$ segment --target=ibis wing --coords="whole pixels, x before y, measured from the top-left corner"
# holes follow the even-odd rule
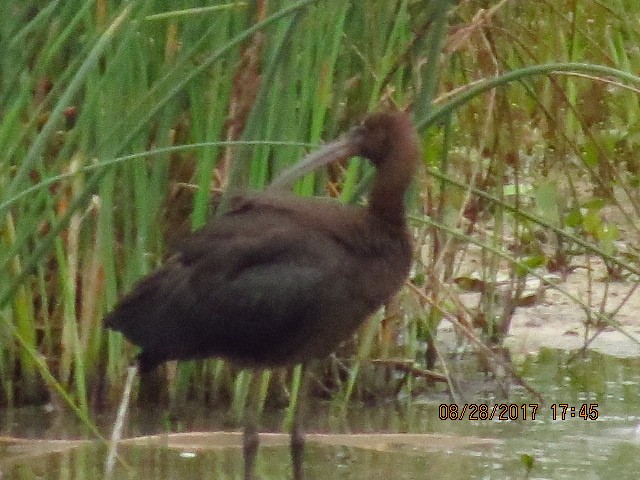
[[[223,247],[218,253],[209,253],[196,262],[190,281],[196,307],[194,318],[199,323],[192,326],[192,331],[199,331],[204,342],[218,354],[258,363],[278,363],[278,358],[287,358],[309,335],[309,330],[337,303],[344,303],[345,290],[340,287],[341,279],[335,279],[334,271],[341,255],[334,249],[331,256],[323,255],[328,249],[326,244],[331,239],[315,237],[312,242],[298,234],[294,226],[272,229],[253,238],[244,235],[226,261]]]
[[[280,216],[272,221],[263,213],[255,217],[245,216],[241,224],[235,216],[225,216],[187,239],[176,253],[158,270],[142,280],[106,319],[107,326],[121,331],[134,343],[142,347],[141,364],[146,370],[168,359],[220,356],[261,365],[288,363],[316,335],[323,316],[330,315],[333,307],[349,302],[341,269],[347,268],[344,251],[330,237],[298,226],[294,222]]]

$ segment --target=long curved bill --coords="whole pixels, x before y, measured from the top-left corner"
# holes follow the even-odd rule
[[[346,159],[356,154],[353,140],[349,134],[342,138],[324,145],[317,150],[304,157],[301,161],[279,174],[270,184],[267,188],[268,190],[285,188],[291,185],[294,181],[319,167],[335,161]]]

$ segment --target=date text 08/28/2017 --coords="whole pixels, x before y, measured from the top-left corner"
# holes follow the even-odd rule
[[[439,409],[439,419],[444,420],[484,420],[535,420],[540,411],[540,404],[533,403],[529,404],[508,404],[504,403],[491,405],[487,404],[466,404],[460,405],[453,403],[451,404],[440,404]],[[599,415],[597,403],[587,404],[582,404],[575,406],[568,404],[556,403],[549,406],[552,420],[566,420],[572,418],[576,418],[584,420],[596,420]]]

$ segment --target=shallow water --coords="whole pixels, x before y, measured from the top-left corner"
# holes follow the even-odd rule
[[[640,359],[623,359],[595,353],[567,365],[568,353],[543,349],[537,356],[527,359],[521,367],[524,378],[544,395],[544,405],[520,388],[513,388],[508,402],[495,399],[489,389],[466,394],[468,407],[462,420],[440,419],[451,410],[439,407],[443,403],[451,404],[444,396],[427,394],[408,404],[352,408],[344,415],[326,403],[313,403],[308,422],[308,446],[305,457],[306,479],[400,479],[427,478],[450,479],[467,478],[490,479],[526,478],[527,470],[523,457],[534,460],[529,479],[634,479],[640,477],[640,432],[635,432],[640,420]],[[126,436],[139,438],[124,442],[119,451],[124,462],[118,465],[116,478],[147,479],[242,479],[241,435],[217,433],[223,426],[225,413],[186,408],[175,414],[171,426],[172,434],[141,437],[162,430],[162,419],[158,412],[134,410]],[[101,479],[106,448],[97,442],[44,442],[25,439],[80,438],[83,432],[76,421],[36,408],[0,412],[0,434],[5,440],[0,443],[0,479]],[[291,478],[287,435],[267,434],[262,437],[257,469],[263,479]],[[490,415],[496,403],[514,405],[505,414],[518,420],[497,420],[503,408],[496,408],[493,420],[469,420],[469,415],[483,412],[470,405],[487,404],[486,414]],[[278,432],[283,412],[268,412],[262,421],[264,431]],[[105,415],[95,419],[107,431],[113,416]],[[597,415],[597,420],[580,418],[581,405],[587,405],[585,414]],[[565,420],[561,419],[562,404],[568,405]]]

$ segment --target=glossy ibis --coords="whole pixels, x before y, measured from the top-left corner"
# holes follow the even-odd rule
[[[220,356],[247,367],[266,368],[302,363],[328,355],[402,286],[409,272],[412,255],[412,245],[405,217],[404,196],[420,158],[418,137],[408,115],[401,112],[383,112],[371,115],[341,139],[327,145],[302,165],[285,172],[266,192],[234,198],[227,212],[187,237],[165,264],[138,283],[104,320],[107,327],[121,332],[142,350],[137,357],[139,369],[145,372],[166,361]],[[324,199],[302,198],[284,194],[277,189],[314,166],[355,155],[367,158],[377,168],[367,208],[343,205]],[[247,413],[244,438],[245,478],[252,478],[258,440],[254,417]],[[291,438],[294,478],[301,478],[304,440],[296,412]]]

